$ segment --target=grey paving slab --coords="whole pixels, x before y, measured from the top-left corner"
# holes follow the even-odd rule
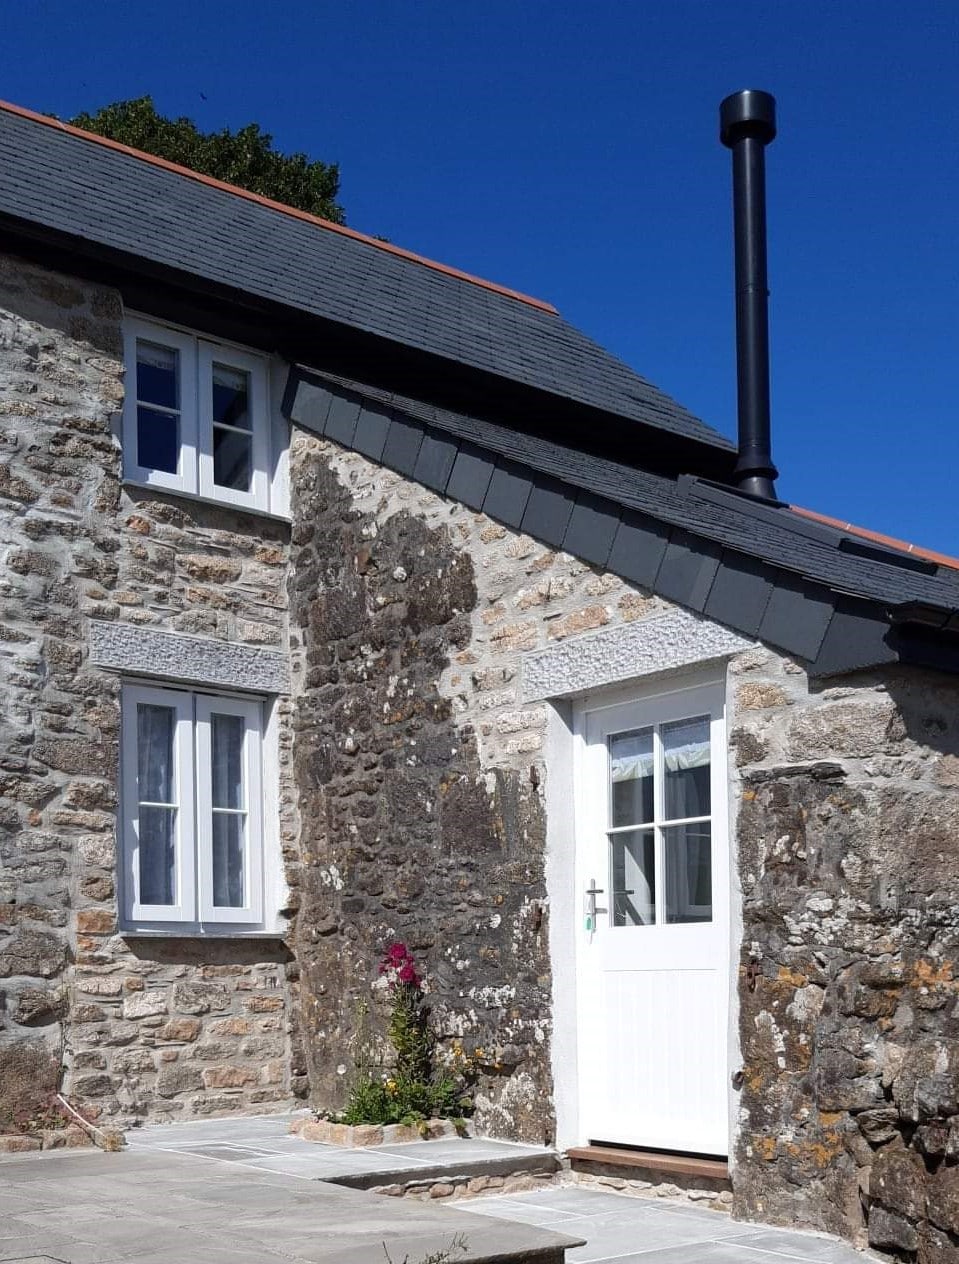
[[[477,1215],[500,1217],[535,1226],[548,1227],[585,1239],[585,1244],[566,1253],[569,1264],[675,1264],[702,1260],[706,1264],[864,1264],[879,1257],[858,1252],[846,1244],[824,1236],[736,1222],[723,1213],[662,1201],[570,1186],[552,1186],[543,1190],[469,1200],[462,1205]]]
[[[248,1264],[273,1260],[306,1264],[364,1264],[385,1258],[384,1245],[393,1261],[417,1260],[447,1248],[455,1234],[465,1233],[470,1247],[461,1264],[546,1250],[557,1252],[580,1241],[503,1219],[471,1216],[460,1208],[388,1198],[314,1180],[291,1181],[288,1173],[264,1172],[242,1164],[159,1148],[142,1148],[119,1154],[54,1152],[39,1156],[21,1156],[0,1166],[0,1196],[22,1204],[21,1189],[42,1205],[8,1217],[10,1237],[0,1238],[0,1262],[43,1256],[69,1264],[186,1264],[201,1258],[205,1264]],[[42,1206],[53,1190],[57,1198],[45,1212]]]
[[[825,1237],[780,1229],[769,1229],[759,1228],[748,1240],[749,1248],[773,1252],[781,1259],[811,1261],[817,1264],[864,1264],[880,1258],[869,1252],[858,1252],[845,1244]],[[738,1242],[738,1238],[729,1240]]]

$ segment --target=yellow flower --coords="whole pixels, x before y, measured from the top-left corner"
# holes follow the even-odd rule
[[[396,1080],[391,1078],[387,1080],[385,1086],[388,1093],[392,1095],[396,1093],[398,1088]]]

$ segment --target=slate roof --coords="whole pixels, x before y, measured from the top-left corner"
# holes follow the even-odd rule
[[[15,107],[0,103],[0,214],[225,285],[296,310],[381,337],[724,452],[734,445],[564,320],[554,308],[338,227]]]
[[[694,477],[668,478],[350,379],[297,366],[292,371],[283,410],[296,422],[500,521],[654,591],[667,598],[805,660],[815,674],[832,674],[895,661],[915,661],[957,670],[948,654],[931,653],[919,628],[959,626],[959,569],[812,518],[787,506],[763,503],[729,488]]]

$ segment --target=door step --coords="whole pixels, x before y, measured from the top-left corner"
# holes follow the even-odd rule
[[[330,1183],[387,1194],[440,1198],[466,1194],[519,1192],[551,1181],[563,1166],[556,1152],[547,1149],[502,1143],[479,1142],[472,1145],[467,1141],[458,1143],[463,1148],[456,1154],[457,1143],[452,1143],[435,1157],[429,1154],[429,1147],[439,1147],[441,1143],[425,1142],[415,1148],[416,1167],[401,1165],[389,1154],[377,1155],[375,1150],[366,1150],[365,1154],[382,1158],[382,1165],[373,1170],[349,1170],[325,1175],[321,1178]]]
[[[603,1145],[589,1145],[570,1149],[565,1153],[574,1173],[630,1182],[643,1182],[653,1186],[672,1184],[685,1191],[700,1190],[716,1195],[731,1191],[728,1163],[724,1160]]]

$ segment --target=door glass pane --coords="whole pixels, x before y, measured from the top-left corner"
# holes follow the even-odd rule
[[[178,353],[176,349],[138,340],[137,345],[137,370],[136,401],[175,410],[179,409],[178,372]]]
[[[213,432],[213,453],[214,481],[217,485],[241,491],[249,491],[251,483],[252,458],[251,460],[252,437],[248,432],[231,430],[214,425]]]
[[[626,927],[648,925],[655,922],[655,885],[654,834],[652,830],[635,830],[609,835],[610,854],[611,926]]]
[[[213,902],[215,907],[242,907],[244,903],[244,847],[245,815],[241,813],[214,811],[212,835]]]
[[[249,374],[244,371],[235,369],[218,363],[213,363],[213,422],[249,431],[251,427],[249,415]]]
[[[611,826],[616,827],[648,823],[653,820],[653,729],[647,728],[609,737],[611,790]]]
[[[710,762],[709,717],[699,717],[663,725],[661,731],[664,767],[664,819],[670,820],[710,815]]]
[[[137,710],[138,796],[140,802],[170,805],[174,803],[174,776],[173,767],[176,712],[173,707],[139,704]]]
[[[243,799],[243,746],[245,727],[243,716],[214,713],[211,717],[212,769],[212,802],[214,808],[241,809],[245,807]]]
[[[178,414],[157,411],[140,405],[137,409],[137,463],[140,467],[175,474],[178,470],[180,443]]]
[[[708,821],[668,827],[663,830],[663,850],[665,873],[665,920],[669,923],[709,922],[712,918],[711,863],[711,835]]]
[[[141,805],[138,810],[138,837],[139,899],[141,904],[169,906],[175,904],[175,828],[176,808],[146,807]]]

